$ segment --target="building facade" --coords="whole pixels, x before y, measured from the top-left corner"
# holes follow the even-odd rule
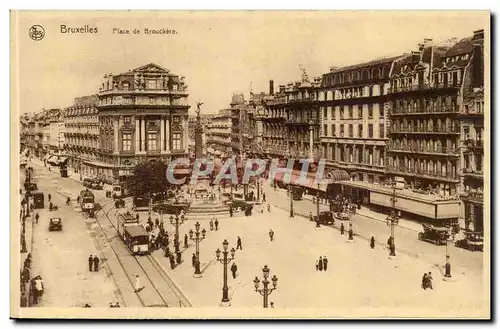
[[[99,159],[93,164],[98,168],[101,178],[107,181],[115,183],[121,183],[130,175],[135,165],[141,161],[162,160],[168,162],[177,157],[184,157],[188,155],[188,94],[185,79],[156,64],[151,63],[118,75],[109,74],[105,75],[98,93],[98,99],[100,150]]]
[[[320,129],[322,156],[327,160],[327,165],[337,169],[345,170],[352,176],[354,181],[360,181],[372,184],[383,184],[385,180],[385,161],[387,138],[387,97],[389,86],[389,79],[394,63],[400,57],[390,57],[341,68],[331,68],[329,73],[323,75],[318,101],[320,108]]]
[[[270,158],[279,158],[285,156],[293,158],[303,158],[319,156],[320,134],[320,130],[319,107],[317,102],[318,96],[318,88],[321,80],[318,77],[311,82],[304,70],[301,81],[279,86],[279,91],[274,94],[274,90],[273,82],[270,83],[270,93],[271,97],[265,101],[265,106],[264,115],[262,119],[263,127],[262,141],[265,151]]]
[[[99,132],[99,120],[97,107],[98,99],[96,95],[82,97],[76,98],[73,105],[65,109],[64,121],[65,125],[65,149],[69,159],[68,166],[73,170],[83,176],[94,177],[98,177],[98,167],[93,164],[98,160],[100,155]]]
[[[218,115],[213,116],[210,121],[206,128],[207,153],[214,156],[225,157],[231,155],[232,153],[231,141],[232,127],[231,111],[226,109],[227,110],[220,110]]]

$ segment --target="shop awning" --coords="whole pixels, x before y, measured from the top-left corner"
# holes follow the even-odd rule
[[[309,172],[304,179],[300,179],[301,171],[295,169],[292,173],[290,180],[291,184],[314,189],[318,189],[318,185],[316,181],[316,172]],[[342,170],[335,170],[324,174],[326,183],[319,184],[319,190],[326,192],[328,184],[344,181],[350,181],[350,175],[346,171]],[[275,178],[278,182],[283,180],[284,173],[277,173]]]

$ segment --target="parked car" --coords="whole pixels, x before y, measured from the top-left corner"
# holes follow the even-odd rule
[[[57,217],[52,217],[54,218],[50,218],[49,225],[49,231],[55,231],[53,230],[61,231],[62,229],[62,222],[61,218]]]
[[[323,211],[319,213],[319,220],[320,224],[325,225],[333,225],[335,222],[334,216],[332,212],[328,211]],[[316,221],[316,216],[317,218],[316,214],[313,218],[314,221]]]

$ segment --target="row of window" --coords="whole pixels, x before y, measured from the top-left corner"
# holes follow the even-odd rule
[[[377,138],[381,139],[385,138],[385,124],[379,124],[379,131],[378,136],[375,136],[374,131],[374,124],[368,124],[368,128],[366,137],[363,131],[363,124],[352,124],[340,125],[340,130],[338,136],[336,130],[336,125],[334,124],[329,125],[325,124],[323,126],[323,136],[334,137],[342,137],[365,138]],[[347,134],[345,131],[345,126],[347,126]],[[357,129],[355,130],[355,126]]]
[[[356,110],[353,105],[347,105],[349,106],[330,108],[332,107],[323,108],[322,110],[324,119],[341,117],[339,119],[359,119],[363,118],[363,107],[358,106]],[[373,114],[374,104],[368,104],[367,109],[367,114],[369,119],[372,119],[374,115]],[[385,108],[383,103],[378,104],[380,118],[385,118]]]
[[[146,142],[147,150],[152,151],[158,151],[160,146],[158,142],[158,133],[154,132],[148,132]],[[132,133],[122,133],[122,144],[121,151],[132,151]],[[172,133],[172,150],[181,150],[181,133]]]
[[[343,72],[335,74],[325,76],[326,84],[330,85],[334,84],[350,82],[367,79],[371,79],[382,78],[386,75],[387,71],[387,67],[383,66],[379,67],[368,69],[362,69],[355,71]]]

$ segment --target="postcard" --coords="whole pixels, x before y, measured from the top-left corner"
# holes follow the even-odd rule
[[[11,318],[131,319],[487,319],[491,317],[490,133],[490,13],[486,11],[11,11]]]

